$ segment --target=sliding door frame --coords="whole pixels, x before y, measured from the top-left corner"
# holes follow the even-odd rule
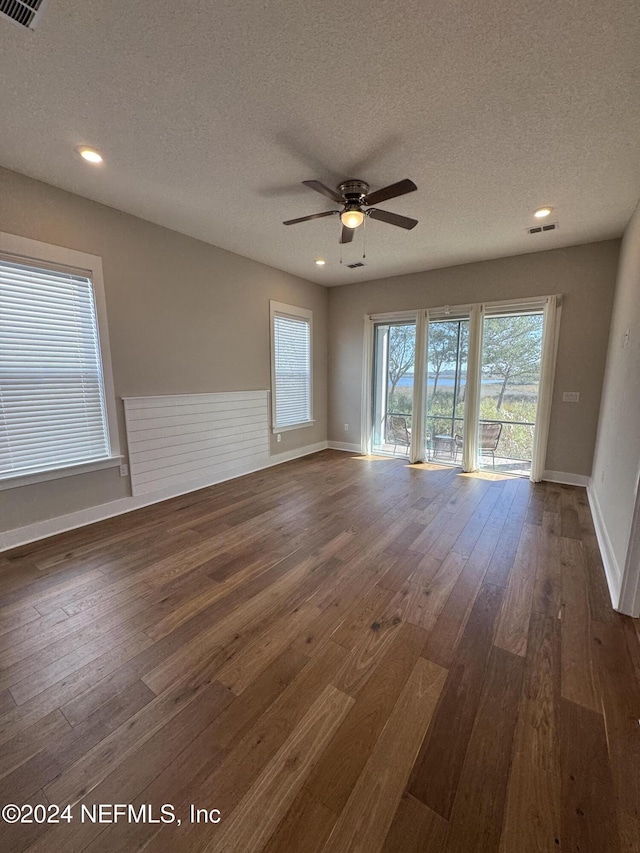
[[[428,331],[430,320],[444,320],[458,316],[469,317],[469,351],[467,365],[466,396],[464,418],[462,467],[465,472],[478,471],[478,428],[480,405],[483,323],[485,316],[498,313],[517,313],[521,311],[542,311],[544,318],[540,378],[532,463],[530,479],[536,483],[543,478],[548,438],[562,303],[561,294],[538,297],[404,311],[364,315],[363,370],[361,404],[361,453],[371,455],[373,423],[372,411],[373,393],[374,331],[377,323],[390,323],[415,322],[416,328],[411,445],[409,451],[409,460],[413,463],[425,460],[427,455],[425,425],[427,394],[427,377]]]

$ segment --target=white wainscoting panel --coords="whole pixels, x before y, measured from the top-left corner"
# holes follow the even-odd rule
[[[239,476],[267,464],[269,457],[269,391],[264,391],[236,392],[124,398],[130,470],[133,495],[174,488],[205,477],[213,481]]]

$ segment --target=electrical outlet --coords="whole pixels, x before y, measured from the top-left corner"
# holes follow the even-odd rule
[[[282,438],[281,434],[277,434],[276,436],[276,440],[277,442],[281,442]]]
[[[579,392],[570,392],[564,391],[562,398],[563,402],[568,402],[575,403],[579,402],[580,394]]]
[[[119,465],[119,469],[120,477],[127,477],[129,474],[129,468],[128,464],[124,463]]]
[[[344,430],[347,431],[349,430],[349,426],[346,422],[344,425]]]

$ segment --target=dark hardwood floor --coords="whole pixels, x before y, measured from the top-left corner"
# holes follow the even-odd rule
[[[455,469],[327,451],[0,555],[0,803],[71,806],[72,822],[0,825],[2,851],[222,851],[284,853],[376,853],[529,853],[564,850],[585,853],[637,853],[640,841],[640,649],[636,624],[611,609],[585,492],[581,489],[488,475],[470,476]],[[156,821],[163,804],[172,804],[182,823],[91,822],[94,804],[148,804]],[[220,824],[190,822],[189,805],[221,812]]]

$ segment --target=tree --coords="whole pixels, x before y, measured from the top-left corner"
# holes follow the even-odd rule
[[[483,352],[483,375],[487,378],[498,378],[501,384],[496,406],[497,412],[501,409],[507,386],[511,381],[523,383],[537,381],[540,368],[542,332],[542,315],[518,315],[507,317],[487,317],[484,323]]]
[[[414,365],[415,359],[415,325],[411,324],[395,325],[390,327],[389,332],[388,365],[388,378],[390,386],[389,397],[393,395],[401,378],[407,374]]]
[[[451,322],[430,322],[428,333],[428,346],[429,370],[435,380],[432,393],[435,397],[441,372],[446,365],[455,364],[456,360],[458,324]]]

